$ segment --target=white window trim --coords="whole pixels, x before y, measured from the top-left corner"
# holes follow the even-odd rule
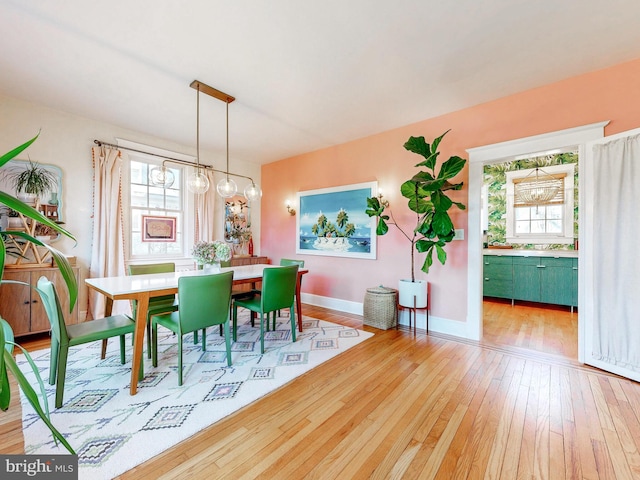
[[[513,180],[519,178],[523,178],[536,169],[517,170],[506,172],[506,185],[507,199],[506,209],[507,213],[506,232],[506,240],[508,243],[531,244],[572,244],[574,241],[574,180],[575,164],[561,164],[563,165],[545,166],[544,171],[549,174],[565,173],[564,186],[563,221],[563,235],[549,234],[537,236],[529,234],[517,235],[515,231],[514,190],[514,185]]]
[[[168,255],[154,258],[147,256],[132,256],[131,251],[131,220],[129,215],[130,209],[130,194],[129,187],[131,183],[130,174],[130,157],[137,158],[150,163],[162,164],[162,158],[155,155],[164,156],[192,162],[196,158],[184,154],[118,138],[116,144],[124,149],[129,148],[140,151],[136,152],[123,150],[125,162],[123,170],[123,187],[127,190],[122,194],[123,209],[125,213],[124,226],[126,234],[125,243],[125,260],[127,264],[148,263],[153,260],[174,261],[178,270],[193,268],[193,260],[190,254],[190,246],[194,244],[195,218],[195,209],[194,196],[186,193],[186,184],[183,180],[193,171],[191,167],[172,164],[172,168],[183,168],[182,180],[184,225],[183,226],[183,255]]]

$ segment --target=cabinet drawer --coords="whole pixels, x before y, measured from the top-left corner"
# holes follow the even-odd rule
[[[515,257],[514,256],[513,261],[514,266],[518,265],[529,266],[536,266],[540,264],[541,257]]]
[[[486,265],[483,271],[483,275],[485,279],[497,280],[512,281],[513,278],[511,266],[504,266]]]
[[[489,278],[485,277],[483,281],[483,295],[485,296],[505,298],[512,298],[513,287],[513,283],[511,279],[505,280]]]
[[[553,267],[562,267],[571,268],[573,265],[573,258],[549,257],[544,257],[540,259],[541,265]]]
[[[483,257],[485,265],[511,265],[513,257],[507,256],[502,256],[486,255]]]

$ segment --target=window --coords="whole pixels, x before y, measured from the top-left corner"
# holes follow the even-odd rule
[[[130,191],[129,195],[130,225],[130,258],[142,258],[152,256],[156,258],[160,256],[175,257],[185,257],[184,244],[184,214],[183,175],[182,168],[177,168],[167,165],[176,177],[172,186],[168,188],[158,187],[149,183],[149,169],[160,166],[160,162],[151,160],[135,155],[130,155]],[[142,215],[147,215],[176,218],[176,242],[165,242],[143,241],[142,234]]]
[[[544,178],[548,183],[558,187],[558,191],[554,197],[545,204],[535,205],[525,194],[519,195],[519,188],[529,188],[536,169],[514,170],[506,173],[507,202],[506,215],[506,241],[513,244],[569,244],[574,242],[574,177],[575,163],[543,167],[544,172],[549,175]]]

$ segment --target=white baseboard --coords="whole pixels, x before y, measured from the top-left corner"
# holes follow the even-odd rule
[[[359,315],[363,315],[363,304],[360,302],[354,302],[316,295],[303,293],[301,295],[301,301],[308,304],[353,314]]]
[[[318,306],[356,315],[363,315],[363,304],[360,302],[354,302],[316,295],[303,293],[301,295],[301,301],[308,304]],[[468,333],[466,323],[429,315],[429,330],[436,332],[469,339],[472,338]],[[417,310],[417,315],[416,328],[426,330],[426,310]],[[408,326],[408,309],[400,309],[399,314],[399,324]]]

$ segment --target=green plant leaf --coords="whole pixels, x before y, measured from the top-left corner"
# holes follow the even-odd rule
[[[450,198],[440,191],[435,191],[431,196],[434,207],[436,211],[441,212],[445,212],[451,207],[453,203]]]
[[[379,235],[385,235],[388,231],[388,226],[384,219],[381,217],[379,217],[376,229],[376,234]]]
[[[4,241],[4,236],[0,236],[0,279],[3,277],[6,258],[6,247]]]
[[[447,258],[447,254],[443,247],[437,243],[435,247],[436,249],[438,259],[443,266],[446,262]]]
[[[421,270],[426,273],[428,274],[430,268],[433,262],[432,256],[433,252],[433,247],[429,249],[427,253]]]
[[[25,396],[38,415],[47,426],[51,432],[54,438],[61,442],[72,455],[76,453],[64,437],[55,427],[51,422],[43,410],[38,399],[38,397],[35,391],[16,363],[12,355],[5,351],[4,354],[6,365],[16,379]]]
[[[434,231],[440,237],[446,236],[450,234],[454,229],[453,224],[449,216],[446,212],[442,212],[436,211],[433,217],[432,227]]]
[[[424,136],[416,137],[411,136],[404,145],[404,148],[409,151],[420,155],[427,159],[431,156],[431,152],[429,144],[425,140]]]
[[[451,129],[449,129],[440,136],[437,138],[433,140],[431,147],[431,152],[434,153],[436,152],[438,147],[440,143],[444,137]]]
[[[1,156],[0,157],[0,167],[1,167],[14,158],[27,148],[39,137],[39,133],[30,140]]]
[[[466,162],[466,160],[458,156],[452,156],[446,161],[442,165],[439,173],[437,178],[442,179],[449,179],[455,177],[463,168]]]
[[[1,349],[0,362],[0,409],[5,412],[8,408],[10,403],[10,388],[4,355],[4,351],[10,348],[9,352],[12,353],[12,348],[8,342],[8,340],[12,341],[13,338],[8,339],[7,336],[13,336],[13,333],[8,323],[4,319],[0,318],[0,345]]]
[[[0,191],[0,203],[1,203],[29,218],[49,227],[73,240],[76,240],[74,236],[63,228],[58,224],[44,216],[37,210],[3,191]]]

